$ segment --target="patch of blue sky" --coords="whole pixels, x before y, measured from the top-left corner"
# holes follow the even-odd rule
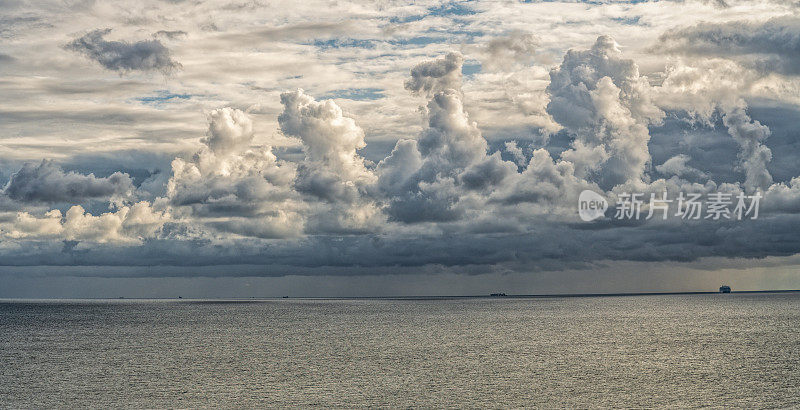
[[[422,20],[428,16],[441,17],[464,16],[480,13],[466,4],[470,2],[470,0],[465,1],[452,1],[433,7],[429,7],[426,14],[403,16],[395,16],[388,19],[389,23],[399,24],[413,22]]]
[[[330,99],[335,98],[359,101],[376,100],[386,97],[384,94],[385,90],[380,88],[350,88],[348,89],[342,89],[331,91],[321,96],[322,99]]]
[[[447,30],[441,29],[431,28],[426,30],[421,35],[410,37],[402,37],[391,39],[354,39],[350,38],[330,39],[323,40],[319,39],[307,44],[312,45],[322,50],[345,48],[351,48],[374,49],[380,44],[388,44],[394,46],[425,46],[430,44],[445,43],[469,43],[485,35],[484,31],[474,30],[464,30],[453,28]]]
[[[468,18],[458,17],[451,17],[450,19],[453,23],[457,25],[466,26],[474,23],[474,21]]]
[[[466,76],[471,76],[475,74],[480,73],[482,69],[481,63],[477,61],[471,61],[471,60],[464,63],[462,67],[462,74]]]
[[[399,24],[412,22],[419,21],[425,18],[427,16],[425,15],[411,15],[409,16],[399,17],[397,16],[389,18],[389,23]]]
[[[418,37],[411,37],[402,39],[388,40],[387,42],[390,44],[400,46],[410,45],[421,46],[438,43],[447,43],[449,38],[445,37],[418,36],[416,36]]]
[[[428,15],[443,17],[450,16],[454,16],[473,15],[479,12],[467,5],[470,1],[462,1],[458,2],[454,1],[435,6],[428,9]]]
[[[338,38],[335,39],[321,40],[314,40],[313,45],[318,48],[324,49],[339,48],[358,48],[375,49],[375,41],[366,39]]]
[[[190,94],[183,94],[173,93],[168,90],[157,90],[156,95],[138,98],[136,100],[144,104],[155,105],[157,106],[166,103],[175,102],[181,100],[188,100],[193,96]]]
[[[641,18],[641,16],[635,16],[633,17],[617,17],[611,18],[611,20],[620,23],[624,25],[638,25]]]
[[[430,28],[424,32],[435,35],[438,34],[450,38],[452,41],[449,42],[463,42],[470,43],[475,41],[475,40],[485,36],[485,32],[476,30],[470,30],[450,29],[448,30],[436,28]]]
[[[386,40],[382,39],[371,39],[367,40],[345,39],[317,40],[310,44],[322,50],[327,50],[345,48],[350,48],[375,49],[380,44],[388,44],[394,46],[424,46],[430,44],[459,42],[463,42],[463,36],[452,35],[454,33],[443,32],[431,34],[442,34],[437,36],[419,36]]]

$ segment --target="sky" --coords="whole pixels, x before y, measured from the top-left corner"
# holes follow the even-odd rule
[[[450,295],[682,291],[710,291],[725,283],[737,290],[800,289],[800,3],[783,1],[308,1],[145,0],[113,2],[0,0],[0,297],[230,297]],[[607,205],[588,221],[578,210],[583,191],[594,191]],[[643,199],[641,218],[618,213],[632,193]],[[678,196],[703,200],[700,218],[688,218]],[[714,198],[730,198],[729,213],[715,217],[710,211]]]

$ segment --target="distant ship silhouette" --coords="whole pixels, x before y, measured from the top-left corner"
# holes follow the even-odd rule
[[[508,296],[504,293],[491,293],[490,296],[495,297],[501,297]]]
[[[731,293],[731,289],[730,286],[724,285],[720,287],[719,290],[720,293]]]

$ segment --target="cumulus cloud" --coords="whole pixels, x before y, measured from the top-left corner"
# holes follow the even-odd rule
[[[512,157],[517,165],[523,166],[526,158],[522,148],[518,146],[517,141],[508,141],[504,143],[505,149]]]
[[[364,159],[358,154],[358,150],[365,147],[364,132],[353,119],[344,115],[340,107],[333,100],[317,101],[300,90],[281,94],[281,99],[284,109],[278,118],[281,130],[285,135],[299,138],[306,157],[298,165],[294,187],[299,192],[313,196],[328,203],[315,218],[314,224],[323,231],[371,230],[376,228],[382,218],[378,209],[367,196],[367,190],[377,179],[373,172],[367,169]]]
[[[346,117],[336,103],[331,100],[317,102],[311,97],[299,91],[281,94],[281,99],[284,109],[278,119],[282,132],[286,135],[300,138],[306,156],[302,164],[303,169],[297,183],[297,188],[327,200],[353,200],[358,194],[358,189],[372,182],[375,177],[365,168],[364,159],[358,155],[357,150],[365,147],[364,134],[363,130],[357,126],[352,118]]]
[[[562,154],[563,158],[575,164],[576,174],[583,178],[595,175],[603,187],[608,188],[632,180],[641,180],[650,157],[648,143],[650,138],[648,125],[660,123],[664,114],[651,100],[650,85],[645,77],[640,76],[638,67],[632,60],[624,58],[615,40],[607,36],[600,36],[589,51],[569,50],[560,66],[551,71],[551,82],[546,91],[551,95],[547,110],[554,120],[566,128],[575,138],[569,150]]]
[[[517,173],[517,167],[514,163],[502,160],[500,152],[496,152],[480,161],[468,167],[458,176],[459,182],[463,184],[466,189],[473,190],[484,190],[501,186],[506,178]]]
[[[499,155],[493,160],[477,165],[486,158],[488,146],[475,122],[470,119],[463,106],[460,93],[451,87],[434,94],[423,111],[423,131],[414,143],[403,140],[398,142],[390,157],[380,163],[378,169],[383,181],[403,181],[402,186],[406,191],[397,192],[397,183],[391,184],[388,188],[380,187],[385,192],[396,195],[389,198],[388,214],[395,220],[408,223],[428,221],[450,221],[460,218],[466,210],[459,207],[461,185],[466,183],[473,188],[482,188],[486,181],[504,176],[506,167],[499,163]],[[400,168],[410,175],[402,179],[397,177]],[[469,167],[469,173],[462,176]],[[461,84],[451,84],[459,88]],[[408,161],[402,158],[414,159]]]
[[[277,160],[270,146],[250,147],[254,137],[252,122],[248,115],[240,110],[225,108],[210,112],[207,137],[201,141],[206,145],[189,158],[176,158],[172,163],[172,176],[168,181],[166,198],[176,209],[174,213],[180,217],[193,219],[206,226],[220,231],[266,238],[299,236],[302,232],[304,219],[301,213],[304,206],[292,188],[295,172],[295,165]]]
[[[445,57],[423,62],[412,68],[411,73],[411,78],[405,82],[405,89],[411,91],[412,93],[430,96],[440,91],[449,89],[460,90],[461,86],[463,57],[460,53],[454,52],[450,52]]]
[[[110,41],[103,39],[112,29],[99,29],[90,32],[81,37],[74,40],[66,45],[66,49],[80,53],[97,62],[107,69],[124,73],[131,71],[160,71],[167,75],[174,70],[181,68],[181,64],[172,59],[170,51],[158,39],[144,40],[136,42],[118,41]]]
[[[64,202],[79,203],[88,199],[108,199],[113,196],[126,196],[132,193],[134,188],[131,178],[126,174],[118,172],[104,178],[99,178],[92,174],[85,175],[74,172],[65,172],[52,161],[44,160],[40,164],[27,163],[23,165],[21,169],[12,175],[2,192],[7,196],[17,201],[34,202]]]
[[[454,172],[462,169],[485,156],[488,147],[476,123],[470,119],[464,108],[459,94],[452,89],[448,89],[435,94],[428,104],[424,114],[425,128],[418,140],[419,149],[425,160],[423,173],[428,177],[434,173],[450,175]]]
[[[64,215],[58,210],[52,210],[39,217],[32,215],[27,212],[19,212],[10,223],[0,223],[0,237],[11,239],[54,239],[72,241],[90,241],[100,243],[112,242],[117,243],[138,243],[145,238],[153,237],[157,232],[170,217],[165,211],[155,210],[148,202],[139,202],[128,206],[122,206],[114,211],[95,216],[85,211],[83,207],[79,205],[72,206]]]
[[[666,176],[677,176],[694,180],[707,178],[705,173],[686,164],[691,161],[691,157],[685,154],[680,154],[672,157],[660,165],[656,166],[656,170],[660,173]]]
[[[422,155],[419,151],[417,141],[405,139],[397,142],[390,154],[377,165],[378,173],[378,186],[383,190],[390,195],[398,195],[411,189],[411,185],[415,182],[411,179],[417,170],[421,169],[422,163]]]
[[[213,152],[218,154],[223,155],[244,151],[251,144],[253,137],[253,125],[251,120],[244,112],[230,108],[221,108],[223,109],[213,110],[210,114],[210,124],[207,136],[202,142],[208,146]]]
[[[765,192],[764,205],[765,211],[777,213],[789,213],[796,214],[800,213],[800,176],[792,178],[788,183],[780,183],[774,184]]]
[[[574,165],[570,161],[560,160],[554,160],[545,149],[536,149],[524,171],[520,174],[515,176],[508,185],[499,189],[493,196],[493,201],[498,201],[508,205],[527,203],[544,205],[548,212],[558,212],[560,208],[569,207],[577,197],[581,189],[597,189],[595,185],[583,181],[575,175]]]
[[[753,119],[747,114],[748,104],[740,95],[743,90],[751,86],[754,77],[735,63],[724,60],[710,60],[693,66],[681,61],[675,63],[669,66],[662,84],[653,94],[664,108],[684,110],[693,118],[713,126],[713,115],[718,113],[729,134],[739,146],[739,168],[744,171],[746,178],[743,184],[748,191],[767,189],[774,180],[766,167],[772,158],[772,151],[764,144],[771,133],[768,127]]]
[[[750,191],[767,189],[773,182],[772,177],[767,169],[767,165],[772,158],[771,150],[763,144],[766,139],[771,133],[769,128],[750,118],[746,113],[741,105],[730,109],[723,114],[723,124],[728,127],[728,131],[740,147],[739,157],[746,176],[744,187]]]

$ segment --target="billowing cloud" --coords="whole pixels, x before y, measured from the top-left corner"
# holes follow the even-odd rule
[[[411,69],[411,78],[405,82],[405,88],[413,93],[417,93],[429,96],[437,92],[448,89],[460,90],[462,74],[463,56],[459,53],[455,52],[451,52],[444,57],[430,61],[422,62]]]
[[[432,67],[448,66],[449,72],[460,72],[461,56],[450,53],[443,59],[439,59],[417,65],[411,72],[412,79],[406,82],[406,88],[413,92],[423,89],[432,95],[423,111],[423,131],[415,141],[399,140],[390,157],[378,164],[378,172],[382,182],[392,182],[387,186],[378,188],[389,196],[387,211],[392,220],[407,223],[454,221],[467,215],[469,205],[460,203],[465,190],[484,190],[502,181],[506,176],[516,172],[516,165],[502,160],[498,154],[487,158],[488,145],[475,122],[471,120],[463,105],[461,90],[460,76],[441,81],[450,74],[426,79],[426,86],[418,87],[421,72],[442,74],[447,70],[433,70]],[[398,177],[399,172],[407,173],[405,177]],[[456,64],[450,71],[449,63]]]
[[[767,166],[772,158],[772,151],[764,144],[771,133],[770,129],[758,121],[754,121],[747,113],[748,104],[739,94],[740,90],[749,87],[755,79],[735,63],[723,60],[712,60],[696,66],[691,66],[683,62],[679,62],[669,67],[661,87],[654,90],[654,94],[665,108],[685,110],[693,118],[710,124],[715,113],[720,115],[728,133],[739,146],[738,160],[740,169],[744,171],[746,178],[743,184],[750,191],[767,189],[773,181]]]
[[[224,156],[232,153],[241,152],[249,147],[253,138],[253,127],[252,122],[246,114],[242,111],[229,108],[224,108],[215,110],[210,113],[210,125],[207,137],[203,141],[209,148],[213,152]]]
[[[7,223],[0,222],[0,237],[8,239],[32,239],[36,240],[47,239],[74,241],[90,241],[96,243],[139,243],[145,238],[152,238],[170,217],[163,211],[155,210],[148,202],[139,202],[127,206],[123,206],[111,212],[103,213],[96,216],[86,212],[84,208],[79,205],[72,206],[64,215],[58,210],[52,210],[39,217],[30,214],[26,212],[19,212],[12,220]]]
[[[739,106],[731,109],[723,114],[723,122],[730,134],[741,147],[739,157],[746,176],[744,186],[750,191],[767,189],[774,181],[767,169],[767,165],[772,158],[771,150],[763,144],[766,139],[770,134],[769,128],[750,118],[746,113],[744,107]]]
[[[74,40],[66,45],[66,49],[80,53],[97,62],[107,69],[123,73],[131,71],[160,71],[166,74],[181,67],[180,63],[172,59],[170,51],[158,39],[144,40],[136,42],[118,41],[110,41],[103,39],[112,29],[99,29],[90,32],[81,37]]]
[[[317,205],[310,216],[308,229],[313,232],[357,232],[377,230],[384,217],[367,194],[368,187],[378,179],[372,172],[366,168],[365,160],[356,152],[365,146],[364,133],[354,120],[344,115],[340,107],[331,100],[318,102],[300,90],[281,94],[281,99],[284,109],[278,119],[281,130],[285,135],[300,138],[306,158],[298,164],[294,187],[298,192],[312,196],[324,202]]]
[[[516,141],[508,141],[504,143],[505,150],[512,156],[514,162],[518,165],[524,165],[525,159],[526,157],[522,147],[519,147]]]
[[[576,174],[583,178],[595,175],[603,187],[609,188],[627,181],[641,180],[650,157],[648,145],[650,136],[648,126],[660,123],[664,114],[651,100],[650,85],[645,77],[640,76],[638,67],[632,60],[624,58],[615,40],[607,36],[600,36],[591,49],[583,51],[571,50],[567,52],[561,65],[550,73],[551,81],[547,89],[551,97],[546,109],[554,119],[576,137],[568,151],[561,156],[575,165]]]
[[[34,202],[64,202],[77,203],[90,199],[108,199],[113,196],[125,196],[131,194],[134,189],[131,178],[127,174],[116,172],[106,178],[99,178],[92,174],[84,175],[73,171],[65,172],[52,161],[44,160],[40,164],[28,163],[24,164],[20,170],[13,174],[2,192],[9,197],[17,201]]]
[[[251,146],[254,137],[251,119],[242,111],[229,108],[224,108],[210,112],[207,136],[201,141],[206,145],[189,158],[176,158],[172,163],[172,176],[168,182],[166,199],[175,207],[174,215],[192,220],[212,229],[251,236],[271,238],[276,237],[293,237],[301,234],[304,222],[301,212],[304,207],[292,187],[295,171],[295,165],[277,160],[270,146]]]
[[[656,170],[660,173],[668,177],[672,176],[676,176],[694,180],[708,177],[705,173],[687,164],[692,158],[685,154],[680,154],[670,158],[662,164],[656,166]]]
[[[591,189],[599,191],[596,185],[585,181],[575,176],[575,170],[572,162],[565,160],[554,160],[545,149],[536,149],[523,172],[511,179],[510,183],[499,188],[497,192],[493,195],[492,200],[508,205],[515,205],[527,203],[536,204],[542,207],[538,209],[528,209],[527,211],[532,213],[551,212],[563,212],[564,207],[572,212],[571,205],[573,205],[580,191],[584,189]]]
[[[354,201],[359,195],[359,190],[373,181],[374,177],[365,167],[364,160],[358,155],[357,150],[365,147],[364,134],[363,130],[357,126],[352,118],[344,116],[341,109],[331,100],[318,102],[300,90],[294,92],[281,94],[281,100],[285,108],[278,120],[283,133],[289,136],[298,137],[302,141],[305,159],[301,164],[296,185],[299,190],[329,201]]]

